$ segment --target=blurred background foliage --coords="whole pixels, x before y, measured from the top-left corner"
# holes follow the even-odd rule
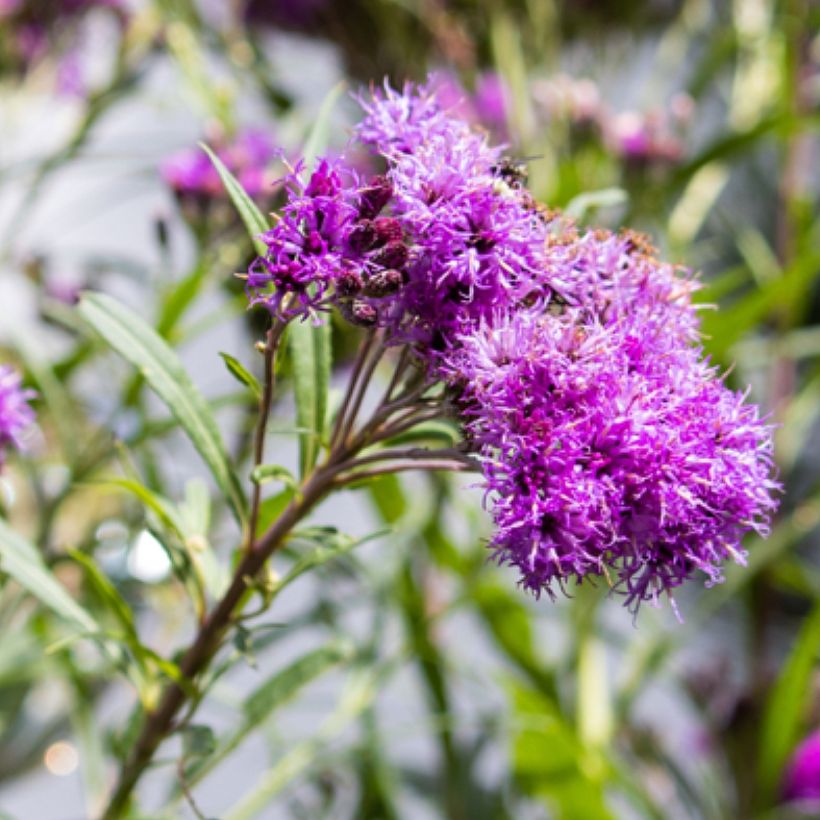
[[[384,80],[421,80],[434,70],[467,115],[502,141],[539,200],[588,224],[644,230],[667,258],[702,271],[704,346],[735,388],[750,388],[778,424],[778,461],[786,493],[770,539],[750,539],[748,568],[728,568],[723,586],[682,592],[679,624],[669,610],[643,609],[637,622],[601,589],[582,589],[557,602],[525,598],[511,574],[486,562],[487,519],[464,477],[387,478],[320,507],[312,523],[275,562],[271,596],[295,581],[268,614],[243,621],[214,671],[205,706],[167,745],[140,791],[146,816],[350,818],[746,818],[813,814],[811,806],[783,803],[784,768],[797,743],[818,726],[820,619],[820,220],[816,208],[820,189],[820,8],[810,0],[650,0],[639,2],[504,0],[150,0],[47,3],[0,1],[0,284],[2,360],[18,363],[37,392],[38,433],[2,475],[6,554],[36,553],[38,599],[7,578],[0,592],[0,809],[18,817],[69,818],[96,815],[143,708],[151,706],[202,610],[222,589],[238,536],[229,511],[180,431],[137,373],[106,351],[72,307],[81,287],[115,293],[178,351],[220,422],[235,464],[246,464],[255,404],[252,387],[263,317],[247,312],[239,279],[254,251],[226,198],[218,188],[185,190],[162,171],[168,156],[201,140],[226,147],[248,128],[263,132],[293,160],[309,139],[340,151],[357,114],[347,91]],[[272,420],[271,449],[290,467],[297,458],[286,388]],[[340,324],[333,332],[334,365],[342,375],[358,340]],[[288,491],[269,496],[262,513],[271,521]],[[275,209],[275,190],[265,184],[255,199]],[[51,595],[54,575],[73,597]]]

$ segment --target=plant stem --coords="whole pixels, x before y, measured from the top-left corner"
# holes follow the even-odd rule
[[[226,634],[234,624],[258,575],[267,561],[285,542],[292,529],[329,491],[369,476],[412,469],[431,470],[467,470],[472,464],[465,455],[455,450],[394,449],[357,458],[358,453],[369,444],[393,413],[404,411],[423,401],[424,385],[411,387],[404,395],[377,408],[372,418],[353,436],[353,426],[382,350],[373,351],[374,333],[364,343],[337,421],[327,459],[309,475],[287,507],[261,538],[255,538],[261,494],[255,488],[250,531],[245,540],[246,548],[228,590],[202,622],[195,639],[179,662],[180,677],[193,685],[221,647]],[[161,744],[179,725],[174,719],[190,697],[191,688],[171,681],[166,687],[156,709],[147,714],[142,730],[123,769],[101,820],[113,820],[122,816],[128,805],[134,788]],[[266,422],[274,387],[273,368],[276,346],[283,327],[274,325],[269,334],[265,351],[266,374],[255,444],[255,461],[262,463]],[[357,467],[376,465],[358,473]],[[196,697],[191,707],[196,708]]]
[[[263,391],[259,404],[259,417],[257,423],[254,446],[254,468],[262,464],[264,459],[265,437],[275,386],[275,359],[278,345],[285,327],[283,322],[276,320],[274,324],[268,331],[264,351],[264,382]],[[254,483],[246,544],[246,551],[252,551],[255,543],[260,509],[262,488],[259,482]]]
[[[291,530],[309,511],[331,487],[335,469],[324,468],[314,472],[297,498],[293,500],[264,536],[244,556],[226,593],[202,624],[194,641],[178,665],[183,678],[192,681],[202,672],[219,649],[226,631],[231,625],[234,612],[244,599],[249,587],[269,557],[280,547]],[[186,692],[175,683],[170,683],[165,690],[158,706],[147,718],[130,757],[123,767],[119,781],[103,815],[103,820],[112,820],[122,816],[134,787],[149,764],[160,744],[172,730],[175,716],[186,701]]]

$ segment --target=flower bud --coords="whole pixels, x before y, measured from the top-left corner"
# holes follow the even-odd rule
[[[384,268],[397,269],[402,268],[406,263],[408,259],[409,253],[408,247],[401,241],[390,241],[372,257],[372,261],[376,264]]]
[[[364,285],[364,292],[366,296],[377,298],[382,298],[395,293],[400,289],[404,282],[404,277],[400,271],[394,269],[382,270],[368,277]]]
[[[400,221],[391,217],[379,217],[374,220],[372,224],[375,231],[375,245],[381,246],[394,241],[401,241],[403,238],[403,232]]]
[[[351,323],[365,327],[373,327],[378,321],[378,313],[375,307],[363,300],[355,299],[348,305],[344,311],[345,316]]]
[[[347,297],[354,296],[360,292],[363,285],[361,275],[355,270],[351,269],[347,269],[340,274],[336,281],[336,293],[343,297]]]
[[[359,216],[366,218],[373,218],[384,208],[392,196],[393,191],[391,183],[386,177],[380,175],[372,178],[368,186],[362,189],[360,193],[359,204]]]
[[[377,239],[377,233],[373,222],[368,219],[362,219],[356,223],[348,236],[348,245],[353,252],[358,254],[363,253],[371,249],[376,245]]]

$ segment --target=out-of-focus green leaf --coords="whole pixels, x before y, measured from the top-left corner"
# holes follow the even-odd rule
[[[207,757],[214,753],[216,749],[216,737],[213,730],[210,726],[199,724],[187,724],[182,732],[183,756],[188,760]]]
[[[814,609],[803,625],[784,667],[778,677],[766,704],[760,735],[758,777],[765,804],[769,804],[781,779],[785,764],[790,753],[800,738],[801,723],[811,696],[810,680],[815,670],[820,646],[820,604],[815,604]]]
[[[628,195],[626,191],[620,188],[608,188],[597,191],[585,192],[576,196],[567,204],[565,211],[568,216],[576,220],[581,221],[594,212],[600,209],[614,207],[628,202]]]
[[[329,323],[315,325],[305,321],[292,323],[288,331],[288,341],[292,365],[298,426],[311,432],[300,433],[300,469],[303,478],[316,463],[324,435],[327,411],[327,399],[331,360],[331,340]]]
[[[174,351],[135,313],[107,295],[87,292],[83,295],[78,309],[91,326],[121,355],[138,368],[149,384],[170,409],[208,466],[240,523],[245,523],[246,501],[239,482],[231,466],[217,426],[207,403],[188,376]]]
[[[257,816],[282,789],[316,763],[327,744],[361,715],[373,701],[379,692],[384,674],[382,669],[356,669],[344,689],[339,706],[320,730],[317,736],[299,743],[283,756],[273,767],[263,774],[257,785],[247,793],[239,803],[226,813],[225,820],[248,820]]]
[[[557,697],[557,689],[554,674],[545,660],[539,656],[535,649],[532,628],[532,621],[525,605],[514,592],[507,589],[494,579],[486,577],[475,584],[471,592],[482,617],[484,624],[496,642],[510,660],[545,694],[553,698]]]
[[[157,330],[160,336],[170,341],[175,341],[175,328],[189,306],[199,293],[206,278],[211,260],[207,258],[201,258],[197,263],[193,270],[180,281],[172,285],[162,298],[157,325]]]
[[[250,388],[257,400],[261,398],[262,394],[262,388],[258,380],[238,359],[224,352],[220,352],[220,355],[224,361],[229,373],[241,383]]]
[[[303,156],[308,171],[312,170],[317,157],[325,151],[329,140],[332,112],[346,88],[346,82],[340,82],[330,90],[321,104],[318,114],[304,147]]]
[[[101,632],[99,625],[89,612],[77,603],[59,582],[44,562],[35,547],[11,528],[6,521],[0,518],[0,570],[10,576],[43,604],[83,633],[92,634]]]
[[[239,746],[250,733],[259,728],[268,720],[275,710],[292,700],[309,684],[330,669],[353,658],[356,649],[350,641],[335,641],[308,653],[274,674],[253,690],[242,704],[242,720],[238,728],[225,737],[219,740],[212,754],[205,760],[198,761],[187,772],[186,779],[191,783],[198,782]]]
[[[170,501],[149,489],[136,480],[116,477],[112,477],[93,482],[93,486],[103,489],[107,488],[124,490],[132,494],[154,513],[162,524],[170,529],[180,538],[184,537],[184,525],[178,511]]]
[[[582,742],[591,748],[605,748],[611,739],[613,728],[613,719],[611,703],[610,678],[607,672],[604,644],[590,632],[582,636],[578,654],[578,673],[577,717],[578,733]]]
[[[242,187],[238,181],[214,152],[205,143],[200,143],[200,147],[206,152],[214,165],[228,194],[243,222],[257,252],[262,256],[266,253],[267,247],[260,237],[269,229],[268,223],[258,208]]]
[[[544,801],[564,820],[613,820],[615,816],[608,807],[604,788],[607,781],[607,763],[601,756],[584,748],[571,725],[563,718],[553,702],[537,692],[514,683],[510,685],[514,713],[512,764],[514,777],[525,792]]]
[[[706,350],[726,363],[730,348],[758,323],[768,316],[776,315],[779,311],[781,316],[790,317],[805,306],[807,296],[813,284],[820,260],[820,254],[810,254],[800,258],[784,272],[783,277],[766,283],[763,287],[757,288],[721,310],[702,313],[703,334],[707,337]]]

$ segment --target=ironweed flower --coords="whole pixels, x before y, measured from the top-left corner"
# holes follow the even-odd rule
[[[603,576],[633,609],[674,589],[698,571],[706,575],[708,585],[722,581],[721,564],[727,559],[746,562],[740,539],[750,530],[767,535],[769,518],[775,508],[771,429],[742,395],[728,389],[691,339],[697,327],[689,295],[692,281],[645,255],[624,252],[631,240],[598,233],[577,238],[559,257],[577,267],[586,259],[589,291],[579,289],[576,302],[559,311],[522,310],[503,316],[464,339],[443,368],[444,376],[455,386],[468,437],[482,461],[487,502],[497,526],[492,545],[496,558],[519,568],[522,585],[538,594],[588,577]]]
[[[384,163],[384,174],[364,180],[341,160],[322,160],[310,176],[298,165],[285,181],[287,201],[276,225],[263,238],[270,250],[249,269],[249,297],[277,314],[306,315],[336,305],[353,324],[383,327],[388,344],[411,343],[430,374],[446,384],[467,441],[482,466],[486,501],[497,527],[491,546],[498,560],[518,567],[523,585],[538,595],[592,577],[604,577],[635,611],[643,601],[655,601],[700,571],[711,585],[722,580],[722,565],[728,558],[743,564],[742,536],[751,529],[765,536],[775,506],[771,430],[745,396],[729,390],[698,345],[698,316],[690,298],[697,285],[690,273],[660,261],[646,239],[636,233],[580,232],[537,206],[524,187],[522,174],[486,136],[451,114],[433,82],[399,92],[387,86],[361,101],[365,114],[354,135]]]
[[[368,304],[368,323],[386,326],[391,343],[412,341],[430,352],[454,343],[456,335],[499,310],[535,298],[547,299],[565,285],[560,279],[548,283],[543,274],[550,223],[507,171],[501,147],[490,146],[485,136],[449,113],[440,102],[435,88],[430,84],[417,88],[409,86],[401,93],[387,87],[362,103],[366,113],[356,132],[359,143],[370,147],[387,168],[383,175],[364,180],[341,160],[323,160],[305,183],[301,166],[285,179],[287,201],[280,221],[264,237],[270,251],[252,265],[247,282],[252,301],[265,303],[275,312],[280,309],[284,292],[299,291],[298,311],[305,313],[335,302],[351,317],[349,299],[356,294]],[[361,281],[360,291],[350,292]]]
[[[21,449],[23,445],[22,435],[34,420],[34,413],[28,402],[35,396],[33,391],[22,388],[20,375],[9,365],[0,365],[0,468],[2,468],[6,449],[10,446]]]

